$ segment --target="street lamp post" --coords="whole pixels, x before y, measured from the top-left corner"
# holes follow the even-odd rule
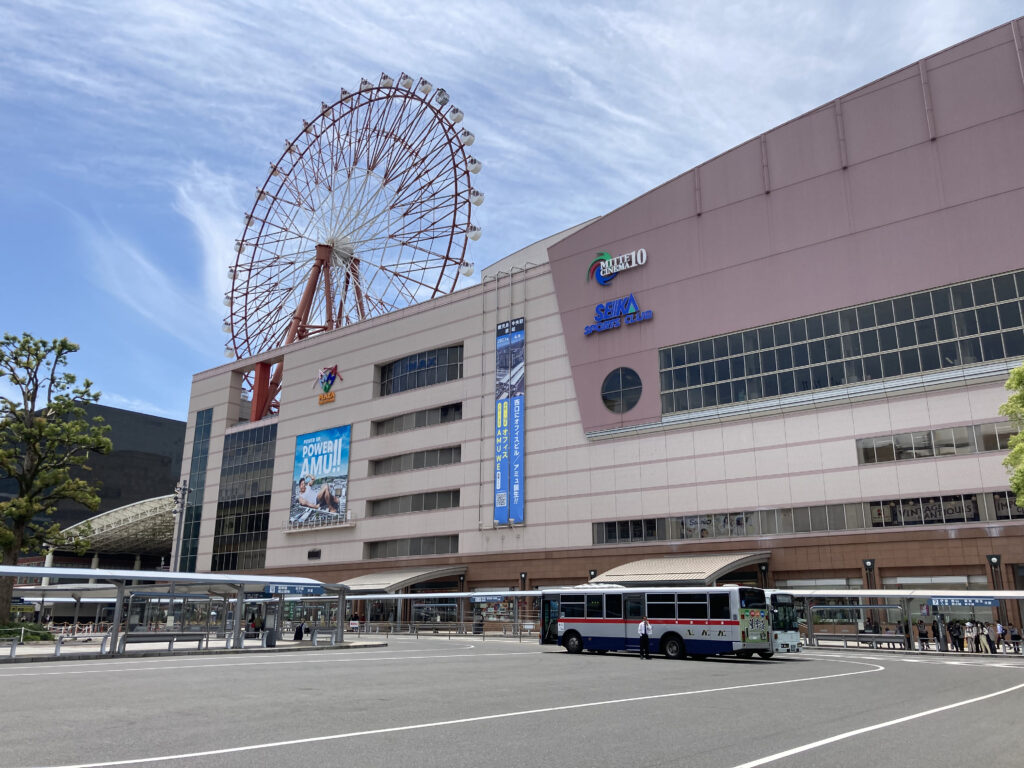
[[[875,589],[875,560],[872,558],[862,560],[865,573],[865,585],[866,589]],[[875,622],[875,613],[873,608],[868,611],[868,622],[873,629]],[[874,605],[874,599],[868,597],[868,605]]]
[[[991,569],[993,585],[993,589],[998,591],[1003,590],[1001,568],[1001,555],[995,554],[989,554],[986,557]],[[1005,610],[1002,599],[998,599],[997,606],[998,619],[1001,625],[1005,627],[1007,622]]]
[[[769,587],[768,578],[768,563],[759,563],[759,570],[761,579],[761,583],[760,585],[762,589]]]

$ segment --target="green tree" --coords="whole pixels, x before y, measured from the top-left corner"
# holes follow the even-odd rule
[[[1018,433],[1009,439],[1009,447],[1010,451],[1003,463],[1010,473],[1010,485],[1012,492],[1016,495],[1019,505],[1024,499],[1024,431],[1024,383],[1024,363],[1012,371],[1005,385],[1006,389],[1011,393],[1007,401],[1000,408],[1000,413],[1009,418]]]
[[[65,338],[50,341],[4,333],[0,346],[0,477],[15,480],[18,495],[0,502],[0,553],[3,565],[15,565],[22,552],[37,551],[44,545],[73,547],[77,545],[60,532],[59,525],[46,521],[61,500],[72,500],[94,511],[99,506],[99,496],[87,480],[73,476],[88,471],[87,460],[91,453],[109,453],[113,446],[106,435],[110,428],[98,417],[90,420],[81,404],[97,402],[100,395],[86,378],[79,386],[75,375],[65,371],[69,355],[80,348]],[[0,578],[0,624],[9,621],[13,578]]]

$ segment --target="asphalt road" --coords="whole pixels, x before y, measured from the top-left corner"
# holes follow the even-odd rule
[[[415,766],[419,768],[513,766],[706,766],[717,768],[772,766],[898,766],[902,768],[993,764],[1022,765],[1024,749],[1019,723],[1024,706],[1024,662],[995,657],[945,658],[818,651],[770,660],[645,661],[627,655],[579,655],[529,643],[392,637],[388,648],[235,656],[97,660],[7,665],[0,667],[0,766],[301,766]]]

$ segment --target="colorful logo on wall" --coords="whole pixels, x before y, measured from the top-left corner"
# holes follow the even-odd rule
[[[634,296],[630,294],[595,306],[594,323],[585,327],[584,334],[588,336],[594,333],[598,333],[612,329],[645,321],[653,318],[653,310],[641,310]]]
[[[645,249],[641,248],[634,251],[613,257],[607,252],[598,252],[597,257],[590,265],[588,269],[588,281],[592,279],[602,286],[608,285],[619,272],[646,264],[647,254]]]
[[[335,365],[328,368],[327,367],[320,369],[318,376],[313,385],[314,388],[319,387],[322,391],[319,397],[319,404],[323,405],[335,401],[335,393],[331,391],[334,383],[341,378],[338,373],[338,367]]]

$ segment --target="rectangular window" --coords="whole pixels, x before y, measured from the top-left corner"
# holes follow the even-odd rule
[[[611,619],[617,619],[622,618],[622,596],[618,594],[609,594],[605,596],[605,617]]]
[[[462,402],[401,415],[378,421],[372,422],[372,431],[374,435],[382,435],[396,433],[424,427],[446,423],[462,419]]]
[[[604,612],[603,599],[602,595],[586,595],[586,618],[604,618]]]
[[[730,607],[730,597],[729,593],[709,593],[709,618],[715,620],[728,620],[732,618]]]
[[[647,596],[647,614],[650,619],[676,619],[675,604],[675,594],[648,593]]]
[[[463,378],[463,345],[458,345],[411,355],[380,366],[380,380],[379,395],[385,396],[434,384]]]
[[[583,595],[571,594],[562,594],[560,597],[560,615],[564,618],[585,618],[585,599]]]
[[[707,595],[685,594],[679,594],[677,609],[679,619],[700,620],[706,620],[708,617]]]

